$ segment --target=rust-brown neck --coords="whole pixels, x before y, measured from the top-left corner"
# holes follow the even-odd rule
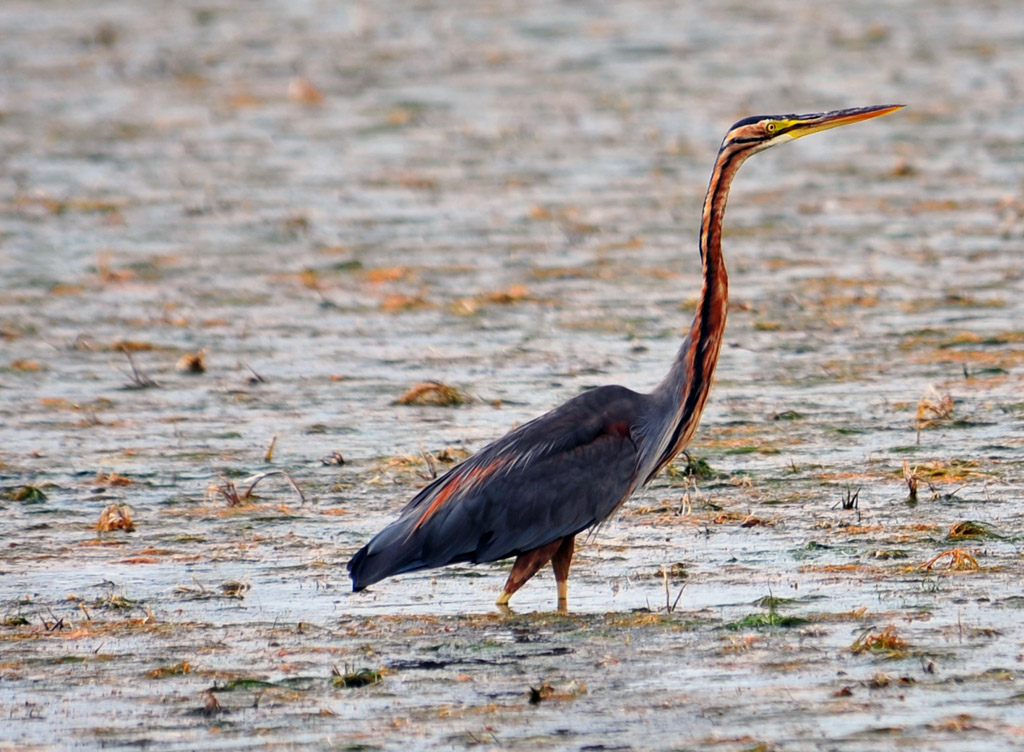
[[[665,442],[659,442],[660,457],[647,476],[648,480],[677,455],[690,441],[697,427],[711,387],[725,329],[728,301],[728,276],[721,250],[721,234],[725,208],[733,178],[750,151],[739,145],[727,144],[719,151],[703,207],[699,245],[702,264],[702,287],[693,321],[668,375],[656,391],[657,396],[666,396],[675,406],[673,422],[666,426]]]

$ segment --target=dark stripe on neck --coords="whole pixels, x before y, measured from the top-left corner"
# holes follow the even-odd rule
[[[764,138],[755,136],[756,137],[739,137],[727,140],[722,146],[722,150],[731,146],[738,144],[742,145],[745,144],[751,144],[758,143],[765,140]]]

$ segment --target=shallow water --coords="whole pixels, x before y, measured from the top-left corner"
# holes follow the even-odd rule
[[[382,4],[66,3],[5,2],[0,14],[0,429],[0,600],[0,706],[3,748],[381,748],[831,750],[1014,748],[1022,741],[1021,529],[1024,516],[1024,195],[1020,192],[1024,22],[1015,5],[748,3]],[[515,596],[512,616],[491,609],[508,565],[452,568],[384,581],[367,593],[349,594],[343,564],[428,478],[423,453],[471,451],[585,388],[611,382],[646,390],[661,378],[688,323],[699,282],[694,237],[708,171],[724,128],[751,112],[807,111],[891,101],[907,102],[903,112],[756,156],[738,178],[725,229],[733,305],[715,387],[691,455],[709,463],[715,477],[662,476],[587,540],[574,563],[569,615],[554,614],[554,582],[546,571]],[[393,402],[426,379],[452,384],[473,399],[460,407],[402,407]],[[278,475],[261,480],[253,503],[231,508],[218,488],[270,469],[290,473],[305,501]],[[135,531],[96,531],[103,508],[129,504]],[[858,641],[892,626],[903,645],[857,652]],[[381,675],[370,687],[334,686],[331,679],[366,668]],[[175,363],[204,348],[205,373],[181,373]],[[963,539],[949,534],[962,521],[978,522],[992,535]],[[156,387],[134,389],[124,348]],[[918,504],[908,504],[903,462],[919,477]],[[965,570],[932,558],[958,548]],[[43,490],[45,500],[14,498],[25,485]]]

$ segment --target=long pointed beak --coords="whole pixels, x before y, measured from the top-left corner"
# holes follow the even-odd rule
[[[782,131],[796,139],[810,134],[888,114],[904,107],[904,105],[878,105],[868,107],[852,108],[817,114],[791,116],[789,124]]]

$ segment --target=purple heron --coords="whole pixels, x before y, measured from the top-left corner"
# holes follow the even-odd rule
[[[638,393],[617,384],[594,388],[510,432],[424,487],[397,516],[347,563],[355,592],[390,576],[460,562],[487,562],[517,557],[497,604],[502,605],[546,563],[554,565],[559,607],[566,608],[568,576],[577,535],[610,517],[635,491],[646,484],[688,444],[695,432],[710,391],[726,323],[728,294],[726,269],[721,250],[722,223],[730,187],[739,168],[749,156],[782,142],[893,112],[903,105],[883,105],[812,114],[747,117],[734,124],[726,134],[717,155],[702,211],[699,239],[703,284],[692,323],[667,375],[650,393]]]

